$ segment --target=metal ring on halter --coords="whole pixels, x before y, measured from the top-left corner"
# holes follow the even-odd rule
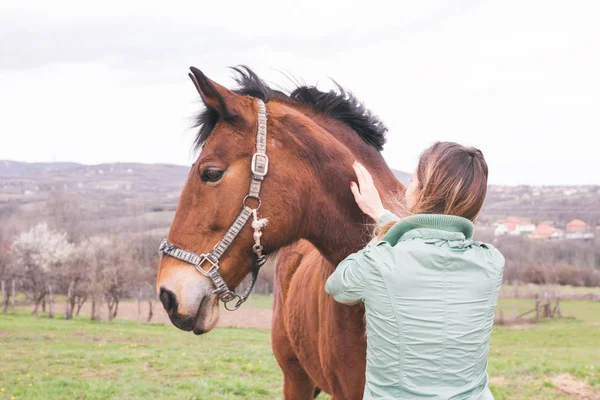
[[[238,309],[244,302],[245,300],[242,299],[240,295],[236,294],[231,299],[226,302],[223,302],[224,307],[229,311],[234,311]],[[232,308],[228,307],[228,304],[234,301],[236,298],[238,299],[234,306]]]
[[[254,209],[247,204],[248,199],[254,199],[258,201],[258,204],[255,210],[257,210],[261,207],[262,203],[260,197],[251,196],[247,194],[243,200],[243,206],[248,207],[251,209]]]
[[[252,247],[253,252],[258,254],[258,253],[263,251],[264,247],[263,246],[258,244],[254,244]]]

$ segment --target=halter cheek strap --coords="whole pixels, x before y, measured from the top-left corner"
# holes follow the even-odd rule
[[[195,266],[200,273],[210,278],[215,286],[214,294],[218,295],[227,310],[232,311],[237,309],[246,301],[255,285],[259,271],[266,261],[260,239],[262,235],[262,231],[268,220],[258,218],[258,210],[261,204],[260,193],[262,182],[267,174],[269,160],[266,154],[267,116],[265,104],[257,98],[258,106],[258,124],[256,144],[256,151],[252,157],[251,166],[252,176],[248,195],[243,199],[241,211],[222,238],[208,254],[198,254],[182,249],[170,243],[165,239],[160,243],[159,251],[163,256],[167,255]],[[254,230],[254,244],[251,249],[257,256],[251,272],[252,278],[251,285],[240,295],[230,290],[219,272],[219,260],[246,224],[252,215],[253,219],[252,226]],[[249,199],[254,199],[258,201],[256,208],[251,208],[248,204]],[[206,270],[202,267],[207,261],[211,266]],[[234,306],[229,307],[228,303],[238,299]]]

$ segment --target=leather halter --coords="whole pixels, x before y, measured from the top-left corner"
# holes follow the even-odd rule
[[[251,166],[252,176],[248,195],[244,199],[242,203],[242,209],[226,233],[210,252],[205,254],[197,254],[178,247],[170,243],[165,238],[161,243],[158,251],[163,255],[167,255],[195,266],[200,273],[210,278],[216,287],[212,294],[217,294],[227,310],[232,311],[237,309],[246,301],[255,285],[259,271],[266,261],[266,257],[263,253],[263,247],[260,243],[261,229],[266,224],[266,220],[258,220],[257,212],[261,205],[260,190],[262,182],[267,174],[269,160],[266,154],[267,116],[265,104],[257,98],[258,108],[258,124],[256,144],[256,151],[252,157]],[[248,221],[252,215],[254,219],[253,225],[255,243],[252,248],[257,257],[252,270],[252,283],[240,296],[229,288],[219,272],[219,260]],[[255,209],[248,206],[248,199],[254,199],[259,202]],[[228,307],[227,304],[235,299],[239,299],[233,307]],[[201,267],[207,262],[211,265],[207,271]]]

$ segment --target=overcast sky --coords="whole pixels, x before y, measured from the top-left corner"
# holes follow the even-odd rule
[[[232,86],[230,65],[247,64],[273,85],[292,86],[282,71],[327,90],[332,87],[329,76],[349,88],[389,126],[388,141],[384,154],[391,167],[412,172],[420,152],[436,140],[451,140],[481,148],[490,165],[490,182],[500,184],[600,184],[600,23],[600,1],[522,0],[482,1],[361,1],[352,6],[350,1],[238,1],[151,2],[13,1],[0,1],[0,158],[20,161],[133,162],[191,164],[193,131],[189,129],[193,115],[202,106],[186,72],[192,64],[220,83]]]

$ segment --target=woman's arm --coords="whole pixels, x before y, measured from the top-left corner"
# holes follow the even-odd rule
[[[356,253],[352,254],[340,263],[332,274],[328,279],[325,286],[325,292],[330,295],[338,302],[349,305],[352,305],[362,301],[365,286],[366,272],[364,266],[359,262],[360,256],[366,249],[366,248]]]
[[[387,242],[381,242],[376,245],[368,245],[363,249],[355,253],[350,255],[338,265],[336,269],[326,282],[325,289],[326,293],[333,296],[336,301],[345,304],[352,305],[364,300],[364,291],[370,274],[374,273],[374,268],[381,256],[379,253],[384,251],[383,246],[388,245]]]
[[[368,275],[376,262],[377,256],[371,253],[377,252],[376,239],[362,250],[349,256],[339,264],[334,272],[328,279],[324,290],[338,302],[351,305],[363,300],[365,284]],[[360,209],[380,225],[400,219],[397,216],[384,208],[377,190],[374,185],[371,175],[364,166],[355,161],[353,166],[357,177],[358,185],[351,181],[351,190]]]

